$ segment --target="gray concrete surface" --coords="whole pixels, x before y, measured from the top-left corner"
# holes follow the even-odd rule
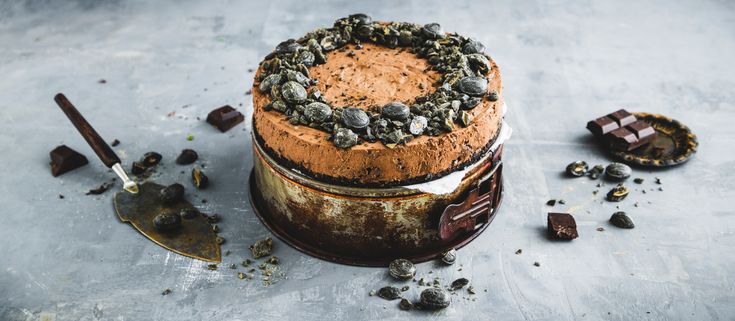
[[[497,1],[305,2],[293,0],[255,1],[90,1],[0,1],[0,280],[0,320],[403,320],[407,319],[494,320],[735,320],[735,215],[732,204],[735,194],[735,75],[735,5],[729,1]],[[286,278],[271,286],[237,279],[235,270],[207,271],[204,263],[167,252],[117,220],[111,208],[112,193],[87,197],[84,192],[113,177],[99,162],[52,101],[53,94],[64,91],[106,138],[123,142],[116,149],[127,166],[146,151],[157,150],[166,156],[158,182],[189,181],[172,160],[182,147],[198,149],[214,184],[208,191],[190,193],[191,200],[209,199],[200,209],[221,214],[227,264],[248,258],[248,244],[270,235],[253,214],[247,199],[246,179],[251,165],[249,129],[242,125],[223,135],[198,119],[214,108],[229,103],[250,115],[251,70],[279,40],[298,36],[347,14],[365,11],[378,19],[441,23],[446,29],[481,39],[501,66],[514,136],[506,148],[506,198],[498,218],[484,235],[459,253],[459,264],[449,269],[421,263],[419,274],[448,282],[461,276],[469,278],[479,293],[457,295],[449,309],[434,313],[399,311],[396,303],[368,296],[369,291],[392,283],[382,269],[347,267],[310,258],[277,241],[275,254],[282,258]],[[622,204],[611,204],[592,194],[596,183],[587,179],[565,179],[560,173],[568,162],[579,159],[602,164],[610,160],[596,149],[584,127],[586,120],[623,106],[635,111],[659,112],[683,121],[700,137],[700,151],[689,164],[664,171],[636,170],[634,176],[646,178]],[[581,237],[570,243],[549,242],[543,235],[548,198],[564,198],[567,204],[554,207],[575,214]],[[49,174],[48,151],[62,142],[89,156],[90,165],[55,179]],[[629,212],[638,226],[632,230],[618,230],[606,221],[616,207]],[[419,295],[414,285],[405,295],[414,299]],[[658,191],[653,177],[661,177],[663,191]],[[161,296],[167,287],[174,293]]]

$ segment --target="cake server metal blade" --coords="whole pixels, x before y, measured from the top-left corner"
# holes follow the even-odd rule
[[[148,182],[139,186],[139,193],[135,194],[124,192],[118,192],[113,199],[114,208],[121,221],[129,223],[142,234],[154,242],[167,249],[182,255],[210,262],[221,262],[220,246],[217,242],[217,236],[204,215],[199,215],[191,219],[182,218],[182,223],[179,229],[169,232],[159,231],[152,222],[155,216],[165,211],[173,211],[177,213],[186,208],[197,210],[192,204],[183,200],[173,205],[165,205],[160,203],[159,196],[164,186]]]

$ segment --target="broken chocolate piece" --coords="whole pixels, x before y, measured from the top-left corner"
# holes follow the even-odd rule
[[[578,237],[578,233],[576,227],[576,223],[572,215],[565,213],[548,213],[547,220],[547,227],[550,238],[561,239],[565,239],[569,240],[574,239]]]
[[[49,153],[51,161],[50,163],[51,167],[51,174],[55,177],[85,165],[88,163],[87,158],[83,155],[64,145],[60,145]]]
[[[105,192],[114,185],[114,179],[111,181],[103,184],[96,188],[92,189],[85,193],[85,195],[99,195],[104,193]]]
[[[180,165],[186,165],[191,164],[197,160],[198,156],[197,152],[191,149],[183,149],[181,153],[176,159],[176,163]]]
[[[657,134],[655,130],[649,124],[642,121],[636,121],[626,126],[619,128],[605,135],[606,139],[613,149],[624,151],[631,151],[654,140]]]
[[[217,128],[222,132],[226,132],[227,131],[238,124],[244,121],[244,115],[229,105],[225,105],[210,112],[207,117],[206,121]]]

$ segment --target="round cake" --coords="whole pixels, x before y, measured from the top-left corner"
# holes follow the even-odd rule
[[[424,25],[394,22],[378,22],[363,14],[356,14],[336,21],[333,27],[315,30],[298,39],[290,39],[281,43],[261,63],[256,73],[253,91],[253,135],[265,151],[280,164],[313,178],[334,184],[373,187],[386,187],[420,183],[438,178],[471,165],[483,157],[499,135],[503,116],[503,105],[501,75],[496,63],[484,53],[484,45],[470,38],[445,32],[435,23]]]

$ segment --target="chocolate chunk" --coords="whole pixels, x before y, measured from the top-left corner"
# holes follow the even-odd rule
[[[593,134],[599,137],[611,132],[616,129],[623,127],[632,123],[636,121],[635,117],[624,109],[621,109],[617,111],[607,115],[588,122],[587,127]]]
[[[222,132],[226,132],[227,131],[238,124],[244,121],[244,115],[229,105],[225,105],[210,112],[207,117],[206,121],[210,124],[217,128]]]
[[[88,163],[87,158],[83,155],[64,145],[60,145],[50,152],[50,156],[51,174],[55,177],[85,165]]]
[[[619,128],[605,135],[607,141],[615,150],[629,151],[633,150],[654,140],[657,135],[656,131],[646,122],[638,120],[624,127]]]
[[[186,165],[191,164],[197,160],[198,156],[197,152],[191,149],[183,149],[181,153],[176,159],[176,163],[180,165]]]
[[[547,224],[548,232],[550,237],[556,239],[565,239],[569,240],[574,239],[578,237],[578,233],[576,227],[576,223],[574,219],[570,214],[566,213],[548,213],[547,220]]]

